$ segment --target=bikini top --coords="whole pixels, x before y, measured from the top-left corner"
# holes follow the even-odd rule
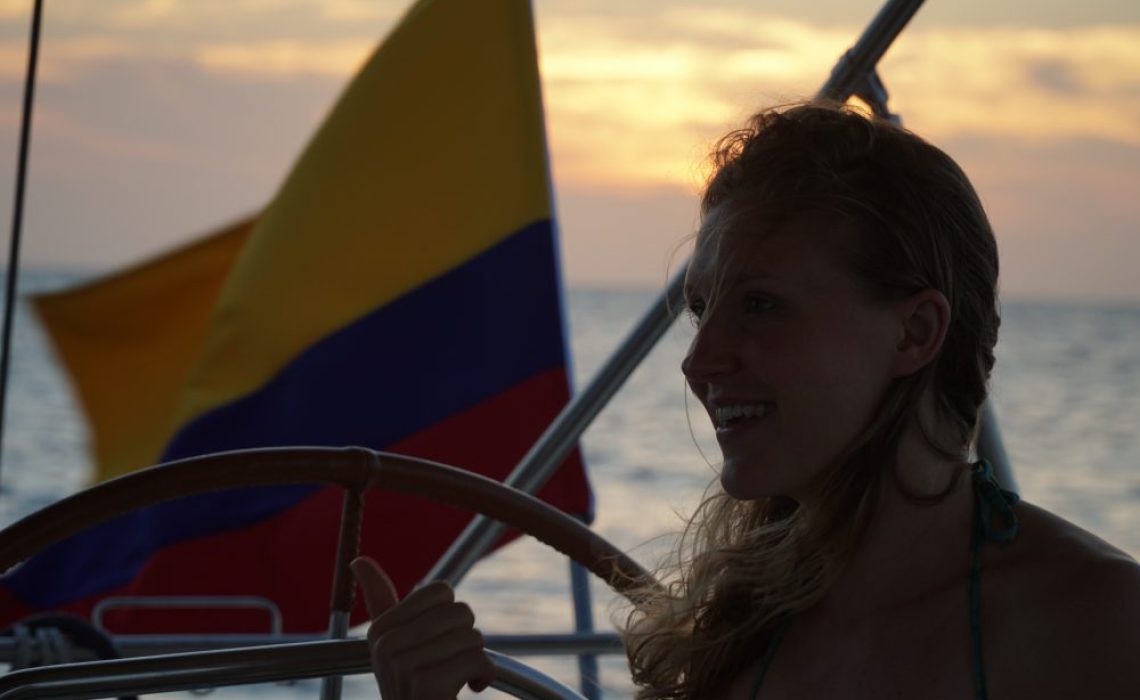
[[[968,585],[968,611],[972,654],[973,687],[975,700],[987,700],[988,696],[985,678],[980,621],[981,563],[981,546],[987,540],[1002,543],[1010,542],[1017,536],[1019,524],[1013,509],[1019,499],[1017,494],[1001,488],[997,483],[992,466],[987,461],[981,460],[971,470],[972,485],[975,497],[975,504],[970,546],[969,580]],[[764,654],[749,697],[756,700],[764,679],[788,626],[787,620],[777,627]]]

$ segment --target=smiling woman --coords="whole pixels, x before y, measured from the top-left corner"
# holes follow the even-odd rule
[[[794,220],[765,236],[749,236],[755,217],[732,216],[734,205],[725,203],[710,211],[689,279],[689,307],[699,330],[683,367],[693,391],[710,414],[724,458],[721,479],[727,493],[738,499],[751,500],[775,493],[793,496],[801,503],[813,490],[810,485],[854,433],[869,423],[895,368],[889,362],[895,311],[888,305],[870,304],[859,280],[832,254],[840,239],[854,235],[845,226],[821,219]]]
[[[973,458],[980,409],[987,395],[998,332],[996,241],[984,211],[966,175],[945,153],[903,129],[832,104],[811,103],[763,112],[722,140],[702,203],[702,222],[686,284],[687,304],[698,328],[682,367],[690,388],[709,413],[724,460],[719,479],[695,514],[661,578],[670,584],[637,593],[623,633],[639,698],[987,698],[1132,698],[1140,694],[1140,669],[1131,660],[1140,643],[1140,566],[1119,549],[998,487],[990,464]],[[367,567],[357,573],[373,606],[372,658],[387,699],[429,697],[393,688],[391,678],[482,688],[488,677],[472,612],[441,588],[396,605],[379,572]]]
[[[719,483],[689,525],[674,586],[632,610],[626,632],[631,665],[643,698],[966,697],[1074,697],[1097,685],[1096,697],[1131,697],[1140,691],[1140,677],[1127,659],[1140,642],[1140,568],[1126,555],[1078,528],[997,488],[988,463],[970,461],[980,407],[986,396],[999,323],[996,304],[997,248],[989,223],[966,176],[947,155],[904,130],[833,106],[812,104],[762,113],[723,141],[702,204],[704,215],[687,284],[688,306],[699,328],[683,365],[691,389],[709,412],[724,459]],[[1070,652],[1073,637],[1094,640],[1075,658]]]

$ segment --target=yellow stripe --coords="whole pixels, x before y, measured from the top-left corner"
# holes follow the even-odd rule
[[[306,347],[335,330],[480,253],[523,226],[550,217],[549,190],[536,57],[529,4],[523,0],[425,0],[415,5],[346,91],[263,216],[223,292],[205,348],[177,415],[180,424],[256,389]]]
[[[191,367],[197,359],[219,291],[256,221],[251,217],[193,244],[120,273],[68,291],[34,296],[33,304],[72,380],[90,425],[98,482],[155,463],[171,435],[176,405]]]

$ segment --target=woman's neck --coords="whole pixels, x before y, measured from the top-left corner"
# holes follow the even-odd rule
[[[972,491],[967,463],[947,459],[934,452],[921,436],[909,431],[900,444],[897,469],[884,473],[874,511],[866,530],[847,563],[816,609],[829,620],[857,623],[872,619],[884,611],[944,590],[966,577],[972,506]]]

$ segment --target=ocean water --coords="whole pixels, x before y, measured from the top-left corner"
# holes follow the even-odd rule
[[[1136,557],[1140,551],[1140,308],[1067,305],[1006,301],[992,392],[999,422],[1023,497],[1083,526]],[[687,400],[678,366],[692,330],[680,320],[632,377],[584,436],[583,445],[596,495],[596,530],[645,564],[654,564],[715,474],[716,441],[692,399]],[[86,474],[85,432],[73,398],[35,322],[22,308],[17,320],[0,487],[0,524],[9,522],[83,486]],[[572,629],[565,560],[535,541],[519,541],[481,563],[460,586],[459,595],[471,603],[485,632],[563,632]],[[572,351],[578,385],[585,384],[654,298],[652,292],[575,289],[568,293]],[[600,677],[608,698],[629,698],[630,686],[622,656],[604,658]],[[316,683],[216,691],[224,697],[314,697]],[[576,684],[576,667],[570,660],[530,657],[526,660],[571,684]],[[601,583],[595,583],[594,619],[598,629],[610,629],[613,597]],[[56,288],[72,277],[68,275],[42,273],[29,276],[24,286],[30,289]],[[358,677],[347,680],[345,697],[376,697],[370,678]]]

